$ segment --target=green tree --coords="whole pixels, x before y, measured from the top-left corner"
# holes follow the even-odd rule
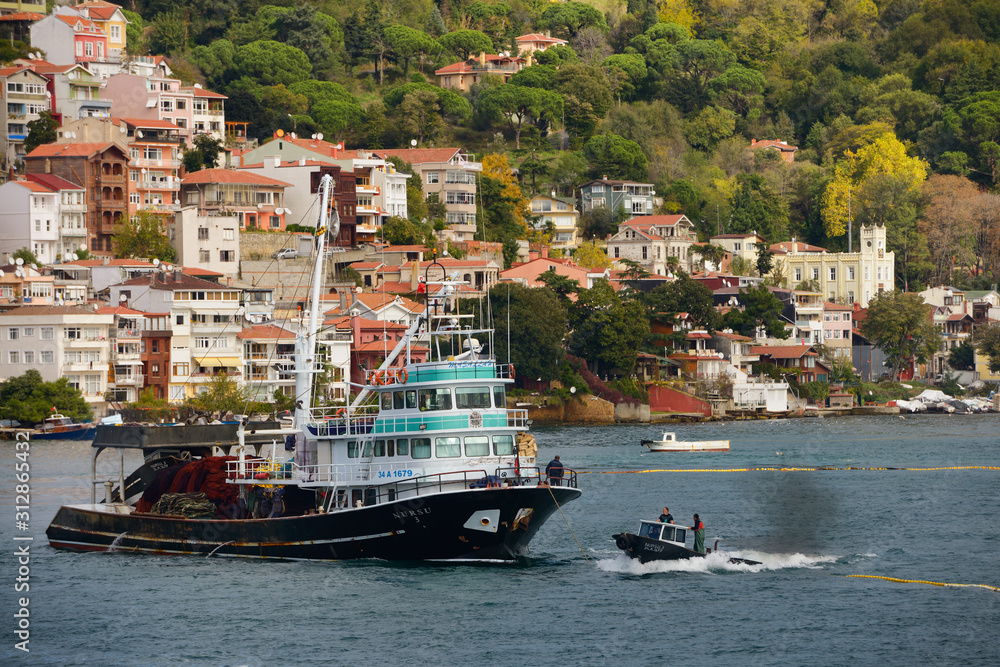
[[[133,258],[137,257],[156,258],[168,263],[176,260],[176,251],[169,243],[161,216],[147,211],[141,211],[117,227],[112,240],[112,246],[117,258]]]
[[[444,21],[439,8],[435,4],[425,26],[424,31],[429,35],[436,38],[441,36],[447,32],[447,28]]]
[[[685,272],[680,272],[675,280],[658,286],[643,297],[648,310],[650,320],[664,324],[675,324],[674,315],[683,312],[689,313],[695,326],[711,331],[717,329],[721,321],[718,311],[715,310],[712,291],[702,283],[692,279]]]
[[[182,50],[187,42],[187,23],[179,10],[174,10],[158,14],[153,18],[149,35],[150,47],[154,53],[171,54]]]
[[[29,153],[41,145],[55,142],[57,138],[57,131],[60,126],[58,122],[49,111],[42,111],[39,115],[38,119],[27,122],[28,133],[24,141],[24,149],[25,153]]]
[[[765,238],[775,240],[786,238],[788,221],[788,201],[779,195],[760,174],[741,174],[736,177],[737,187],[729,201],[731,222],[728,228],[729,233],[748,233],[755,232]]]
[[[542,273],[538,276],[538,280],[541,282],[556,295],[567,310],[571,307],[572,303],[570,296],[577,293],[581,287],[579,281],[557,273],[554,269],[550,268],[549,270]]]
[[[926,304],[919,294],[895,291],[878,293],[869,303],[867,316],[860,324],[861,333],[875,346],[882,349],[890,366],[893,380],[897,379],[901,371],[908,362],[922,363],[931,358],[940,346],[940,335],[930,318],[930,305]]]
[[[564,113],[566,129],[575,139],[577,146],[595,133],[598,124],[610,110],[613,100],[610,86],[602,73],[595,68],[582,64],[568,64],[560,67],[554,79],[555,91],[561,94],[564,100]]]
[[[763,330],[769,338],[788,339],[789,333],[785,327],[786,321],[781,316],[784,305],[765,285],[740,289],[739,301],[741,307],[732,309],[723,316],[723,325],[741,334],[756,339],[759,330]]]
[[[598,280],[592,288],[578,291],[577,300],[570,312],[573,329],[569,347],[571,353],[587,360],[597,373],[618,375],[631,373],[636,364],[639,347],[649,332],[649,325],[644,306],[640,300],[622,300],[606,280]]]
[[[502,84],[488,89],[480,95],[478,104],[482,116],[490,120],[503,119],[515,136],[515,148],[519,150],[521,133],[525,122],[550,121],[557,117],[562,107],[562,99],[560,95],[542,89],[508,84]]]
[[[224,149],[223,142],[205,133],[194,135],[193,146],[184,153],[183,160],[187,172],[194,172],[204,168],[212,169],[218,166],[219,153]]]
[[[276,31],[275,39],[302,51],[311,65],[313,75],[318,77],[331,74],[334,64],[334,49],[342,40],[339,26],[335,19],[318,11],[312,5],[300,4],[281,13],[271,22],[270,27]]]
[[[434,38],[422,31],[400,25],[390,25],[385,28],[385,37],[391,49],[393,59],[403,63],[403,76],[407,77],[410,61],[414,58],[421,57],[425,55],[433,55],[440,52],[441,46]]]
[[[647,77],[648,70],[644,58],[640,55],[632,53],[626,54],[616,54],[606,57],[601,66],[611,85],[613,92],[617,97],[619,106],[621,106],[622,94],[627,99],[631,99]]]
[[[248,414],[259,411],[260,406],[252,399],[252,393],[250,387],[241,385],[235,378],[223,373],[212,376],[207,385],[206,391],[186,400],[184,404],[204,414],[223,415],[227,413],[242,414]]]
[[[585,241],[579,245],[574,254],[573,258],[576,264],[582,267],[590,269],[605,269],[611,266],[611,262],[603,248],[599,246],[593,241]]]
[[[995,373],[1000,372],[1000,325],[996,324],[992,324],[988,326],[979,328],[976,332],[975,341],[975,348],[978,353],[987,357],[990,372]]]
[[[975,356],[975,348],[967,339],[958,346],[950,350],[948,357],[948,363],[953,369],[962,371],[967,370],[974,370],[975,366],[974,358]]]
[[[587,4],[571,0],[567,2],[550,4],[547,9],[543,12],[539,21],[539,26],[550,29],[555,35],[565,39],[573,39],[583,28],[590,27],[599,28],[603,33],[608,33],[608,27],[603,13],[597,8]]]
[[[326,100],[316,104],[310,111],[312,117],[331,142],[340,143],[347,131],[360,125],[364,114],[363,110],[358,103],[339,100]]]
[[[4,418],[14,419],[24,424],[32,424],[39,423],[55,412],[79,421],[89,421],[93,419],[92,411],[79,390],[70,386],[69,381],[64,377],[52,382],[45,382],[37,370],[32,369],[20,376],[10,378],[0,385],[0,404],[3,408]]]
[[[419,145],[423,145],[426,141],[433,141],[444,129],[439,96],[433,92],[425,90],[415,90],[405,96],[396,113],[402,133],[416,138]]]
[[[16,251],[11,255],[12,261],[16,261],[17,259],[21,259],[25,265],[31,266],[32,265],[41,265],[40,261],[34,253],[28,247],[22,247]]]
[[[703,109],[698,113],[684,122],[684,133],[687,140],[693,147],[709,150],[715,147],[720,141],[733,135],[736,125],[736,115],[731,111],[715,106],[710,106]]]
[[[648,177],[646,157],[641,148],[636,142],[611,134],[592,136],[583,147],[584,154],[591,163],[591,175],[596,178],[606,177],[613,179],[619,179],[645,181]]]
[[[544,380],[558,379],[560,374],[559,365],[566,355],[562,344],[568,328],[567,310],[554,292],[546,288],[530,288],[512,283],[495,284],[490,290],[489,298],[493,311],[492,320],[495,324],[494,342],[497,361],[513,363],[518,377],[537,378]],[[461,300],[459,311],[463,313],[473,313],[475,322],[486,321],[482,317],[483,300],[477,299]],[[539,317],[538,313],[545,313],[545,317]]]
[[[476,30],[465,29],[447,33],[438,38],[438,42],[443,49],[454,54],[463,61],[469,60],[474,56],[483,53],[492,53],[494,49],[493,41],[484,33]]]
[[[281,84],[288,85],[308,79],[313,69],[305,53],[293,46],[271,40],[260,40],[235,49],[234,67],[240,74],[249,78],[258,84],[267,86]]]

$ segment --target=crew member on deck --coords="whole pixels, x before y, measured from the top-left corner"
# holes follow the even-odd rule
[[[694,551],[701,553],[705,553],[704,538],[705,540],[705,532],[704,525],[699,518],[698,513],[693,515],[694,525],[689,527],[689,530],[694,531]]]
[[[564,468],[559,456],[557,454],[552,461],[550,461],[546,468],[546,474],[549,480],[550,486],[561,486],[561,482],[564,472]]]
[[[674,519],[670,513],[668,507],[664,507],[663,511],[659,517],[659,522],[672,524],[674,523]]]

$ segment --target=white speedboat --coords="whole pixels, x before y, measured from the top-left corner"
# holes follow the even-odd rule
[[[641,440],[641,444],[648,447],[651,452],[684,452],[707,451],[728,451],[730,447],[730,440],[694,441],[678,441],[674,432],[663,431],[661,439],[657,440],[651,440],[645,439]]]

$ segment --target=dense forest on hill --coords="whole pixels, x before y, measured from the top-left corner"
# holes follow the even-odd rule
[[[176,75],[228,95],[227,119],[250,121],[252,134],[263,141],[278,127],[305,136],[319,132],[350,147],[446,146],[458,145],[480,155],[497,152],[518,168],[524,191],[570,194],[588,177],[630,178],[654,184],[667,212],[682,212],[694,221],[702,239],[720,232],[758,232],[772,242],[794,237],[833,250],[847,250],[847,225],[884,224],[897,259],[897,276],[910,289],[941,280],[967,286],[991,284],[1000,270],[1000,198],[995,194],[1000,158],[1000,4],[994,0],[600,0],[586,2],[427,0],[355,0],[268,4],[252,0],[135,0],[128,6],[130,51],[171,54]],[[466,93],[439,89],[433,70],[483,53],[517,52],[517,35],[545,31],[570,43],[541,53],[507,83],[488,76]],[[793,164],[782,161],[776,151],[748,151],[751,140],[782,140],[798,147]],[[586,238],[608,234],[622,211],[584,219]],[[498,184],[496,202],[509,192]]]

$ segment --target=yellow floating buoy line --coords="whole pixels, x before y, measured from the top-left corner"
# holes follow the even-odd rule
[[[900,583],[922,584],[946,587],[969,587],[980,588],[1000,592],[1000,587],[993,586],[982,584],[972,584],[950,583],[938,582],[919,580],[910,580],[883,576],[869,575],[861,575],[856,574],[852,575],[845,575],[849,578],[859,578],[878,579]]]
[[[840,467],[818,466],[816,467],[763,467],[720,469],[660,469],[638,470],[576,470],[577,474],[630,474],[653,473],[701,473],[705,472],[714,473],[749,472],[775,471],[786,472],[829,471],[918,471],[922,472],[931,471],[960,470],[1000,470],[1000,466],[963,466],[929,467],[924,468],[912,467]]]

